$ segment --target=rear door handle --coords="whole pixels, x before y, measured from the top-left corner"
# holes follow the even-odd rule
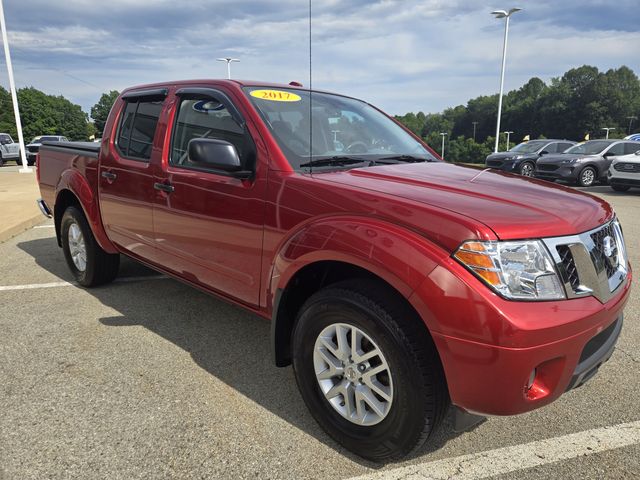
[[[163,191],[167,193],[170,193],[174,191],[174,187],[171,184],[167,183],[161,183],[158,182],[154,183],[154,188],[158,190]]]
[[[107,171],[102,171],[101,174],[102,178],[104,178],[110,181],[112,181],[116,179],[117,177],[118,176],[114,173]]]

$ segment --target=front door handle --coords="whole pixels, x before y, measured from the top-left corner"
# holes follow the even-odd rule
[[[115,173],[107,171],[102,171],[101,174],[102,178],[104,178],[110,181],[114,181],[117,177],[117,176]]]
[[[167,183],[161,183],[158,182],[154,183],[154,188],[158,190],[163,191],[167,193],[170,193],[174,191],[174,187],[171,184]]]

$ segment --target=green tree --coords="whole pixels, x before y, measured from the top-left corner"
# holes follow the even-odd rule
[[[112,107],[119,95],[119,91],[114,90],[102,94],[99,100],[91,109],[91,118],[93,119],[98,135],[102,135],[109,113]]]

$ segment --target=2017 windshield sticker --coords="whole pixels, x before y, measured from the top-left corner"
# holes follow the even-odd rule
[[[272,101],[285,102],[294,102],[301,101],[301,97],[294,93],[285,91],[275,90],[262,89],[260,90],[255,90],[250,92],[250,96],[264,100]]]

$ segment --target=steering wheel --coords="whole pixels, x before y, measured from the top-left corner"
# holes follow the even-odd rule
[[[362,141],[355,141],[347,146],[346,151],[349,153],[366,153],[368,152],[368,148],[366,144]]]

